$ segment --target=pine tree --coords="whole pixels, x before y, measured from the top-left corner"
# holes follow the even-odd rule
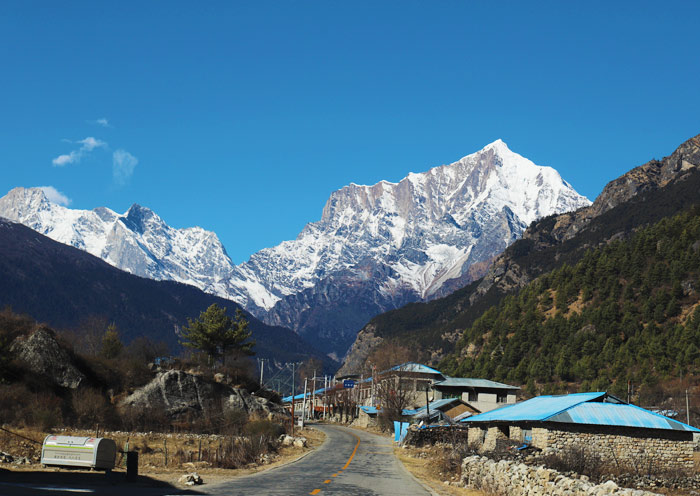
[[[197,320],[188,319],[188,326],[182,329],[182,344],[188,347],[201,350],[208,355],[212,364],[218,358],[222,358],[222,364],[225,365],[225,359],[228,352],[235,350],[247,355],[254,355],[252,349],[255,343],[254,341],[246,341],[251,337],[251,332],[248,328],[248,322],[244,317],[241,311],[237,309],[235,319],[231,319],[226,313],[226,308],[220,307],[216,304],[212,304],[206,311],[202,312]]]

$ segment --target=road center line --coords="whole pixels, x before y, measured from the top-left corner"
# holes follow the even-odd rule
[[[342,468],[342,470],[348,469],[347,468],[353,459],[355,455],[360,444],[360,437],[353,433],[349,433],[352,435],[357,439],[357,442],[353,451],[350,457],[346,463]]]
[[[313,491],[308,494],[313,495],[319,494],[318,493],[322,490],[318,489],[314,489]]]

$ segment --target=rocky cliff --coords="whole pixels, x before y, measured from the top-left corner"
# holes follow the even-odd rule
[[[170,420],[184,417],[189,413],[200,415],[222,414],[222,410],[239,410],[249,415],[254,414],[265,416],[272,414],[287,415],[281,405],[272,402],[265,398],[254,396],[244,389],[231,387],[225,384],[207,380],[200,376],[178,370],[171,370],[159,374],[149,383],[124,399],[119,406],[123,409],[131,408],[140,411],[154,411],[163,412]]]

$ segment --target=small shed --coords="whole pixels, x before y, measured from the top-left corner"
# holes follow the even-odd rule
[[[47,466],[77,467],[104,470],[110,470],[114,468],[116,455],[116,444],[113,440],[104,438],[48,435],[44,440],[42,448],[41,464]]]

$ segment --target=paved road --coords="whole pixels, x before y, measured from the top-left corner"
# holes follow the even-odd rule
[[[237,478],[229,482],[204,488],[203,493],[219,496],[254,496],[332,495],[355,496],[425,496],[431,494],[406,471],[394,455],[390,439],[364,432],[338,426],[316,425],[327,437],[323,445],[295,463],[249,476]]]
[[[8,472],[0,469],[0,496],[72,496],[79,494],[106,496],[166,496],[176,495],[251,496],[339,495],[348,496],[425,496],[431,494],[408,473],[394,455],[392,443],[389,439],[365,432],[338,426],[318,425],[313,426],[326,433],[326,441],[318,448],[294,463],[248,476],[238,477],[228,482],[212,485],[197,486],[189,491],[169,486],[157,487],[144,483],[111,485],[103,474],[91,473]]]

